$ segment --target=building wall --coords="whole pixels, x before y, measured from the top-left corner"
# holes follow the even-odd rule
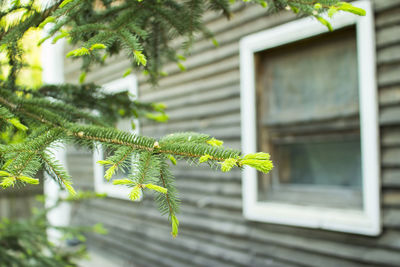
[[[28,185],[22,188],[10,188],[0,191],[0,220],[3,218],[14,219],[21,218],[25,218],[29,216],[33,207],[40,207],[40,204],[36,201],[35,197],[38,195],[43,194],[43,186],[30,186]]]
[[[90,202],[76,211],[75,221],[82,223],[93,223],[102,222],[109,230],[109,234],[104,236],[90,236],[90,248],[101,251],[122,266],[136,265],[141,266],[302,266],[400,266],[400,0],[375,0],[376,39],[379,100],[379,119],[380,123],[383,232],[378,238],[327,231],[246,221],[242,215],[241,182],[240,171],[236,170],[226,174],[201,167],[193,167],[181,162],[173,168],[182,200],[180,234],[175,240],[170,235],[170,228],[166,217],[161,217],[149,197],[140,203],[109,198]],[[140,100],[162,102],[168,105],[169,124],[142,123],[142,134],[156,137],[179,131],[196,131],[209,134],[225,141],[226,146],[240,149],[239,41],[241,37],[293,20],[294,16],[288,13],[266,16],[264,10],[256,5],[242,8],[239,4],[231,21],[213,14],[207,16],[208,27],[215,33],[221,47],[215,48],[209,40],[198,39],[193,49],[193,53],[184,64],[188,70],[181,73],[176,65],[166,66],[165,71],[170,75],[160,80],[160,87],[155,89],[140,79]],[[72,149],[68,155],[68,165],[76,185],[85,189],[93,189],[93,175],[91,153]],[[121,58],[110,59],[110,65],[97,70],[87,76],[87,81],[104,83],[121,77],[129,63]],[[78,64],[66,62],[66,81],[77,82],[79,75]]]

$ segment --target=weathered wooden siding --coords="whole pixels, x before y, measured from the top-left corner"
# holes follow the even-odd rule
[[[38,207],[41,205],[35,199],[36,195],[43,194],[43,183],[41,180],[41,185],[35,186],[28,186],[21,188],[11,188],[0,191],[0,220],[3,218],[15,219],[20,218],[25,218],[29,216],[33,207]]]
[[[183,163],[174,168],[182,200],[181,229],[178,239],[172,239],[169,234],[170,230],[165,217],[161,217],[149,199],[137,204],[112,198],[92,202],[80,208],[76,220],[85,223],[102,222],[111,231],[107,236],[91,236],[90,243],[92,248],[126,261],[125,267],[133,263],[142,266],[343,266],[400,266],[400,0],[375,0],[375,6],[377,55],[381,136],[383,233],[378,237],[372,237],[246,221],[242,215],[241,190],[241,179],[239,170],[225,174],[198,167],[190,167]],[[161,80],[159,89],[154,89],[140,80],[140,99],[148,101],[160,101],[168,104],[169,124],[142,124],[142,134],[158,136],[177,131],[197,131],[207,133],[225,141],[227,146],[240,148],[239,41],[243,36],[295,19],[290,13],[267,17],[262,8],[251,6],[246,8],[237,8],[234,18],[229,22],[216,15],[209,15],[207,19],[209,27],[215,32],[221,47],[215,48],[208,40],[198,40],[185,65],[188,70],[182,73],[174,64],[164,68],[170,75]],[[74,151],[68,156],[68,163],[76,184],[86,188],[93,188],[93,174],[90,153]],[[87,79],[102,83],[121,77],[129,62],[115,58],[111,64],[88,75]],[[67,63],[66,76],[68,81],[76,81],[79,74],[76,64]]]

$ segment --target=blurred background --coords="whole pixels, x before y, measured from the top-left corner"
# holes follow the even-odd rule
[[[123,55],[107,59],[107,64],[87,74],[85,81],[103,85],[106,90],[129,90],[142,101],[166,103],[169,120],[165,123],[140,121],[136,130],[139,134],[160,137],[173,132],[192,131],[208,134],[224,141],[224,146],[247,151],[248,140],[253,139],[256,150],[270,152],[275,167],[271,175],[244,174],[238,169],[225,173],[180,162],[172,168],[182,201],[179,237],[172,239],[167,219],[159,214],[150,196],[136,202],[129,201],[126,192],[104,181],[104,168],[93,163],[104,156],[99,152],[85,151],[75,147],[67,147],[57,153],[69,171],[77,189],[105,193],[108,197],[58,207],[47,218],[56,224],[73,226],[102,224],[108,234],[85,233],[82,238],[69,238],[69,246],[85,242],[92,258],[80,262],[81,266],[363,266],[400,266],[400,0],[373,0],[372,5],[373,28],[351,19],[331,33],[325,30],[311,35],[306,30],[290,33],[298,37],[284,38],[278,32],[304,25],[316,27],[312,19],[298,18],[290,12],[269,15],[260,7],[238,3],[233,6],[234,16],[229,22],[220,14],[210,13],[204,18],[219,44],[218,46],[199,35],[183,68],[174,64],[167,65],[164,70],[167,76],[163,77],[156,88],[148,83],[145,75],[137,73],[121,77],[131,63]],[[81,76],[80,62],[65,59],[65,54],[72,49],[68,44],[46,45],[40,50],[34,46],[40,33],[35,33],[26,43],[33,61],[39,66],[41,57],[44,81],[78,83]],[[35,195],[43,192],[42,185],[0,191],[0,217],[5,218],[28,218],[33,207],[45,205],[34,201]],[[20,77],[20,83],[42,84],[40,67]],[[377,129],[380,137],[366,144],[362,129]],[[44,186],[53,197],[63,193],[47,179]],[[13,142],[6,131],[1,132],[1,142]],[[130,130],[130,120],[117,123],[121,129]],[[377,161],[365,167],[369,155],[377,155]],[[375,62],[370,73],[360,62]],[[363,43],[365,34],[371,34],[374,42]],[[369,84],[372,94],[364,93],[365,83]],[[251,61],[240,57],[250,51]],[[253,70],[249,75],[243,74],[244,68]],[[360,61],[361,55],[367,55],[367,61]],[[252,95],[255,102],[245,102]],[[250,78],[254,86],[246,87]]]

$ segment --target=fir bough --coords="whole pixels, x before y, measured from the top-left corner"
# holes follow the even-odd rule
[[[84,84],[85,77],[94,64],[103,64],[108,56],[124,53],[131,59],[131,68],[124,74],[128,74],[134,69],[143,71],[155,85],[160,76],[167,75],[161,70],[165,62],[175,61],[181,69],[186,69],[182,64],[196,35],[200,33],[205,38],[211,38],[214,44],[219,45],[203,22],[203,14],[209,11],[220,12],[227,18],[231,17],[230,5],[236,1],[222,0],[160,0],[156,1],[124,0],[120,1],[100,0],[54,0],[43,6],[42,1],[29,0],[25,1],[0,1],[0,51],[4,56],[0,70],[0,185],[5,188],[21,183],[36,184],[35,174],[42,168],[71,193],[75,194],[71,178],[51,152],[55,145],[63,143],[76,144],[94,150],[100,143],[111,155],[99,163],[106,166],[105,179],[110,180],[118,169],[126,174],[125,178],[112,181],[117,186],[127,186],[131,188],[130,199],[139,200],[147,189],[156,194],[156,202],[162,214],[168,214],[174,236],[178,235],[178,224],[179,198],[168,162],[176,163],[176,159],[182,159],[194,164],[206,163],[213,167],[220,167],[222,171],[228,171],[235,167],[249,166],[263,172],[269,172],[273,166],[267,153],[243,155],[238,151],[222,147],[223,142],[207,135],[194,133],[177,133],[158,139],[138,135],[114,129],[114,122],[121,118],[145,118],[161,122],[166,121],[165,106],[159,103],[145,103],[130,100],[129,92],[110,94],[93,84]],[[24,61],[24,53],[21,40],[30,29],[48,28],[48,35],[38,43],[51,39],[53,43],[66,38],[75,48],[66,55],[73,59],[79,58],[82,62],[80,84],[46,85],[35,89],[18,85],[17,78],[21,70],[32,67]],[[312,15],[330,28],[329,22],[322,17],[323,13],[333,16],[338,10],[364,15],[363,11],[347,3],[334,0],[313,1],[309,0],[260,0],[246,1],[237,2],[251,2],[262,6],[272,12],[288,9],[300,15]],[[180,46],[170,40],[181,38]]]

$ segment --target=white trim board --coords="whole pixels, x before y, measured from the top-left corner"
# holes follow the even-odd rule
[[[360,131],[362,160],[363,192],[363,210],[348,210],[314,207],[272,202],[261,202],[257,200],[257,174],[255,169],[245,167],[242,175],[243,211],[244,216],[250,220],[273,223],[323,229],[367,235],[379,235],[381,231],[380,198],[380,168],[378,114],[377,98],[375,46],[373,11],[370,1],[355,1],[353,5],[364,9],[367,14],[362,17],[347,13],[337,13],[331,21],[334,29],[338,29],[348,26],[355,25],[357,34],[357,47],[359,86],[360,118]],[[240,43],[241,112],[242,149],[244,154],[255,153],[257,149],[255,68],[254,53],[322,34],[328,32],[327,28],[312,18],[303,18],[243,38]]]
[[[48,39],[43,43],[41,56],[42,74],[42,80],[44,84],[60,84],[64,83],[64,57],[63,50],[65,41],[61,40],[55,44],[52,44],[52,39]],[[53,207],[60,197],[66,196],[68,193],[60,188],[60,185],[46,173],[44,173],[44,183],[43,188],[45,197],[45,208]],[[67,226],[70,222],[71,209],[70,204],[65,202],[54,208],[48,212],[46,217],[49,223],[54,226]],[[55,157],[62,165],[66,169],[68,169],[66,163],[66,147],[60,142],[57,149],[53,148],[51,150]],[[57,244],[61,243],[63,234],[59,230],[52,228],[48,228],[47,233],[51,241]],[[42,35],[46,36],[51,27],[47,24]]]
[[[114,185],[110,182],[105,182],[104,179],[105,170],[104,166],[97,163],[96,162],[100,160],[104,160],[104,152],[100,144],[97,149],[94,150],[93,155],[94,179],[95,191],[99,193],[106,193],[110,197],[122,199],[129,200],[128,196],[131,190],[127,187],[122,185]],[[135,76],[129,75],[127,77],[115,80],[109,83],[103,85],[104,91],[110,93],[117,93],[123,91],[128,90],[131,95],[131,100],[136,100],[138,92],[137,87],[137,80]],[[139,130],[139,124],[138,120],[133,120],[136,126],[136,130],[130,130],[131,134],[132,133],[138,134]]]

